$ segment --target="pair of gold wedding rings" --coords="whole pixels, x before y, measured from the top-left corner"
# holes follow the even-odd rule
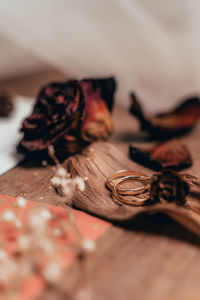
[[[137,171],[120,170],[111,176],[107,179],[106,184],[108,188],[112,193],[113,197],[118,203],[123,204],[128,204],[134,206],[140,206],[145,204],[148,200],[148,195],[147,193],[150,187],[150,179],[145,173]],[[139,185],[139,186],[132,188],[125,188],[124,189],[123,184],[129,181],[133,181],[140,184]]]

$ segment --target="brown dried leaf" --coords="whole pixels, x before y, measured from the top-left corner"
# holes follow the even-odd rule
[[[196,199],[189,196],[185,205],[179,206],[173,203],[158,203],[146,206],[136,207],[125,205],[120,205],[113,199],[110,191],[105,186],[106,179],[117,171],[122,169],[133,170],[138,170],[139,168],[118,150],[116,147],[109,143],[102,142],[98,142],[86,148],[81,154],[75,155],[69,158],[64,162],[64,166],[72,175],[72,177],[79,175],[80,177],[87,178],[86,182],[86,188],[84,192],[77,191],[73,196],[72,203],[75,206],[85,211],[102,217],[111,220],[125,221],[132,218],[136,215],[143,212],[151,213],[162,212],[170,216],[191,230],[199,235],[200,233],[200,204]],[[190,208],[195,206],[196,207],[195,211]]]

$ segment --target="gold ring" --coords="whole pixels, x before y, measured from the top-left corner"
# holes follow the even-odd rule
[[[119,181],[116,182],[112,190],[112,194],[116,201],[121,204],[128,204],[134,206],[139,206],[143,205],[147,202],[149,198],[147,194],[146,195],[142,194],[147,190],[148,190],[150,185],[147,182],[146,185],[142,187],[143,189],[142,191],[140,188],[130,189],[132,190],[132,194],[126,195],[130,197],[126,197],[118,193],[118,185],[123,181],[127,180],[123,178],[123,180]],[[134,192],[135,189],[135,194]],[[137,194],[137,198],[136,196]],[[131,200],[130,198],[131,196]]]
[[[120,170],[113,175],[108,178],[106,182],[107,187],[112,191],[116,183],[120,184],[120,183],[130,179],[135,181],[144,182],[149,182],[149,178],[145,173],[137,171],[134,171]],[[131,188],[127,189],[121,188],[118,187],[118,191],[117,189],[118,194],[123,195],[133,195],[142,193],[144,190],[144,186],[137,188]]]
[[[142,180],[138,179],[133,176],[125,176],[118,180],[117,180],[113,188],[113,190],[115,186],[115,188],[118,194],[122,195],[131,196],[138,195],[143,193],[148,190],[149,190],[150,186],[149,180]],[[138,187],[132,188],[120,188],[120,185],[126,181],[127,181],[130,180],[141,182],[143,185]]]

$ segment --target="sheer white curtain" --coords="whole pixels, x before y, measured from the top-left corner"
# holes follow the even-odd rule
[[[128,91],[135,90],[145,102],[151,102],[152,109],[170,106],[175,101],[185,95],[200,92],[200,2],[196,0],[105,0],[98,1],[90,0],[0,0],[0,44],[4,49],[0,56],[0,77],[19,72],[35,69],[48,64],[53,66],[72,77],[100,76],[115,75],[119,83],[118,100],[124,103],[128,103]],[[5,42],[6,41],[10,50],[6,51]]]

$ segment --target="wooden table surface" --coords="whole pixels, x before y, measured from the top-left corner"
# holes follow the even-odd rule
[[[174,299],[191,300],[200,299],[200,238],[196,236],[163,214],[156,215],[144,215],[138,216],[130,223],[124,224],[123,228],[114,223],[99,239],[96,251],[84,265],[77,261],[72,264],[66,271],[57,288],[47,288],[39,299],[87,299],[102,300],[106,299],[119,300],[133,299],[140,300]],[[0,177],[0,193],[12,196],[17,196],[24,193],[28,199],[59,205],[59,199],[53,192],[49,184],[49,180],[53,174],[51,168],[47,167],[21,165],[10,171]],[[128,153],[128,144],[133,143],[142,143],[137,133],[137,123],[124,109],[118,106],[114,112],[114,119],[116,130],[112,140],[123,152]],[[192,152],[194,163],[191,172],[199,175],[199,169],[200,150],[199,141],[200,125],[192,133],[184,138]],[[23,77],[18,83],[6,82],[5,86],[15,88],[23,85]],[[54,77],[45,75],[38,81],[38,90],[41,83]]]

